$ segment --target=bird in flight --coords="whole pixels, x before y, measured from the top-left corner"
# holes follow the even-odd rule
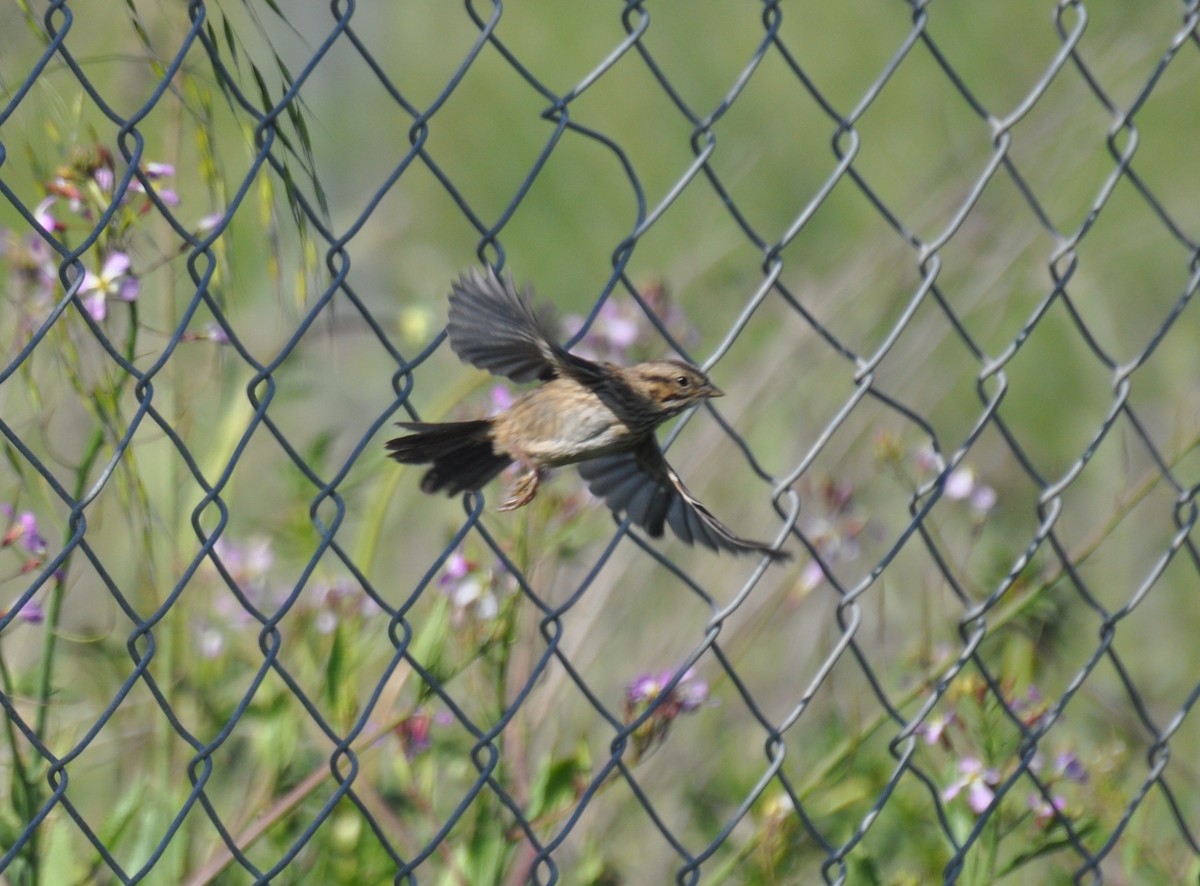
[[[604,500],[613,513],[624,513],[652,537],[660,538],[667,524],[684,543],[781,560],[790,556],[767,544],[738,537],[689,492],[660,449],[654,432],[660,424],[690,407],[723,394],[698,367],[677,359],[649,361],[625,367],[595,362],[571,353],[557,343],[548,313],[533,309],[531,291],[518,292],[509,272],[502,279],[490,268],[468,270],[451,287],[447,331],[452,350],[465,363],[517,382],[541,381],[492,418],[442,423],[400,422],[399,426],[412,433],[387,441],[390,456],[401,463],[431,465],[420,483],[424,493],[476,491],[515,461],[525,469],[501,511],[514,510],[533,500],[546,468],[575,464],[591,492]]]

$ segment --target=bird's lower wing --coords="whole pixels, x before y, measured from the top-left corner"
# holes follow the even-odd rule
[[[518,293],[509,272],[502,279],[489,267],[467,270],[452,286],[447,329],[452,350],[465,362],[495,374],[520,382],[551,379],[558,374],[560,348],[554,341],[553,322],[549,314],[539,315],[530,304],[529,293]]]
[[[687,544],[697,543],[714,550],[727,550],[737,553],[757,553],[778,560],[789,556],[761,542],[744,539],[734,534],[688,491],[677,474],[667,463],[654,439],[650,438],[635,451],[604,456],[579,463],[577,467],[592,493],[602,498],[614,512],[623,512],[652,537],[661,537],[665,524],[669,524],[676,535]]]

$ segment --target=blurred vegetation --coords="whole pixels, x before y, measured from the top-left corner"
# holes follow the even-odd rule
[[[260,109],[297,90],[266,136],[195,41],[159,99],[141,115],[190,30],[187,7],[82,0],[61,11],[24,0],[0,9],[0,280],[0,377],[4,740],[0,839],[14,884],[110,880],[97,839],[128,877],[149,867],[149,882],[239,882],[286,863],[278,882],[383,883],[420,854],[419,878],[448,883],[524,882],[534,861],[528,837],[549,843],[564,883],[667,882],[697,853],[701,882],[925,882],[932,879],[1066,881],[1095,852],[1115,882],[1194,882],[1200,791],[1194,641],[1198,560],[1189,543],[1197,478],[1197,245],[1200,235],[1200,54],[1174,3],[930,4],[917,17],[906,3],[562,5],[540,0],[506,6],[493,35],[524,70],[479,36],[491,7],[423,2],[354,6],[349,28],[325,46],[335,22],[324,5],[224,2],[191,7],[238,89]],[[680,351],[705,364],[729,396],[685,423],[669,457],[693,491],[738,532],[766,539],[782,528],[765,474],[800,494],[794,564],[770,569],[739,599],[755,565],[664,541],[649,546],[681,573],[627,541],[593,574],[613,525],[566,470],[523,513],[421,496],[417,475],[383,459],[392,419],[479,415],[492,408],[495,384],[438,345],[449,281],[464,267],[501,256],[598,349],[619,322],[637,329],[626,360]],[[48,212],[77,265],[50,251],[15,205]],[[110,113],[57,55],[37,68],[55,30]],[[480,777],[480,766],[515,803],[520,819]],[[702,641],[720,613],[719,656]],[[111,121],[137,114],[136,139]],[[88,498],[81,524],[65,502]],[[265,137],[276,165],[256,160]]]

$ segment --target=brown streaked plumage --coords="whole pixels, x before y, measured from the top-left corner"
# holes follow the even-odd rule
[[[680,360],[668,359],[639,363],[629,367],[594,362],[570,353],[555,342],[549,317],[534,310],[530,290],[518,293],[508,273],[502,280],[489,268],[465,272],[452,288],[447,329],[451,348],[464,362],[519,382],[540,380],[542,384],[519,396],[508,409],[489,419],[443,423],[398,423],[412,433],[387,442],[390,456],[403,463],[432,465],[421,480],[422,491],[455,494],[480,488],[514,461],[527,468],[501,510],[520,508],[534,498],[544,468],[576,464],[590,490],[653,537],[661,537],[666,524],[686,543],[785,560],[788,555],[764,543],[737,537],[692,496],[664,457],[653,433],[660,424],[688,408],[722,394],[700,369]]]

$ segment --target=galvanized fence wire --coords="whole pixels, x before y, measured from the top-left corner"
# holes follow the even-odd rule
[[[1031,788],[1049,805],[1077,880],[1098,882],[1131,821],[1151,794],[1168,806],[1181,844],[1200,857],[1194,797],[1168,771],[1173,741],[1200,696],[1200,680],[1172,711],[1152,710],[1115,638],[1173,562],[1200,576],[1200,556],[1190,534],[1198,516],[1194,491],[1131,400],[1135,380],[1183,315],[1200,284],[1200,241],[1135,168],[1139,113],[1181,55],[1200,52],[1200,3],[1177,3],[1178,26],[1162,46],[1160,60],[1130,101],[1110,96],[1079,46],[1090,18],[1087,2],[1049,2],[1059,49],[1020,102],[1003,116],[975,95],[930,24],[935,5],[908,2],[912,25],[850,108],[827,97],[782,29],[788,5],[764,1],[723,13],[759,17],[762,35],[718,104],[695,108],[652,50],[653,4],[611,4],[626,37],[565,93],[548,87],[504,39],[502,6],[471,1],[437,15],[468,15],[479,36],[433,99],[418,103],[388,72],[356,25],[360,6],[334,0],[324,36],[278,96],[266,102],[221,36],[217,6],[190,0],[183,39],[157,61],[158,83],[139,109],[123,114],[70,48],[79,5],[59,0],[38,11],[45,47],[19,83],[5,83],[0,118],[0,194],[57,256],[59,299],[0,370],[0,387],[20,384],[20,372],[58,323],[82,322],[109,362],[125,375],[136,406],[82,489],[72,488],[52,462],[0,415],[0,430],[11,458],[51,489],[68,516],[61,548],[29,576],[0,621],[8,631],[25,605],[49,588],[81,558],[134,627],[126,637],[129,669],[105,710],[65,748],[47,744],[45,711],[32,717],[7,691],[0,696],[9,729],[43,766],[46,791],[0,859],[0,872],[37,846],[48,817],[68,816],[96,851],[95,877],[134,883],[151,877],[189,816],[206,816],[243,879],[292,881],[294,862],[338,809],[350,802],[393,863],[395,882],[418,882],[481,795],[491,794],[509,811],[513,835],[527,843],[525,878],[538,883],[571,882],[561,850],[612,780],[623,782],[671,853],[678,883],[699,882],[769,790],[787,795],[789,814],[824,858],[819,875],[838,883],[901,787],[923,786],[927,815],[921,823],[946,847],[945,879],[961,876],[1007,794]],[[721,633],[774,567],[753,567],[743,585],[714,595],[688,569],[622,523],[575,587],[554,605],[537,591],[482,522],[484,497],[467,495],[463,525],[401,603],[374,587],[339,533],[354,502],[343,491],[350,469],[373,454],[393,421],[415,417],[423,366],[446,342],[437,334],[421,352],[407,355],[356,288],[349,249],[395,183],[416,171],[431,174],[476,233],[479,260],[505,265],[504,231],[564,137],[582,138],[613,157],[626,172],[637,221],[612,249],[612,273],[584,325],[585,330],[614,291],[638,298],[666,345],[685,355],[686,347],[647,306],[627,268],[640,242],[688,188],[708,188],[761,259],[760,278],[706,363],[717,366],[767,303],[785,305],[839,361],[854,390],[788,471],[772,476],[721,410],[709,414],[770,491],[784,544],[819,565],[825,593],[835,594],[836,640],[782,717],[763,706],[721,641]],[[485,543],[516,577],[522,594],[538,611],[542,648],[502,717],[483,726],[412,650],[412,612],[464,538]],[[562,645],[564,623],[619,548],[633,544],[693,592],[712,615],[658,700],[631,721],[595,690]],[[699,846],[680,837],[644,782],[631,743],[701,658],[715,665],[762,735],[760,777]],[[917,59],[935,65],[990,139],[990,153],[957,209],[939,231],[922,237],[856,163],[862,147],[861,124],[896,73]],[[869,571],[851,584],[804,524],[803,482],[849,420],[871,402],[933,442],[938,468],[907,500],[908,522]],[[328,766],[337,786],[269,865],[247,851],[207,792],[219,753],[236,731],[251,727],[249,712],[266,681],[281,681],[329,744]],[[426,844],[411,853],[362,793],[358,745],[389,679],[400,668],[412,669],[473,740],[474,783]],[[785,252],[837,189],[854,189],[904,244],[920,279],[874,352],[862,354],[833,330],[785,280]],[[49,68],[64,69],[112,126],[124,170],[89,236],[68,249],[10,182],[20,134],[5,127]],[[213,248],[262,175],[286,183],[292,208],[322,249],[327,279],[272,359],[256,358],[210,288],[218,259]],[[1133,439],[1175,499],[1174,534],[1143,581],[1115,609],[1093,593],[1058,525],[1070,486],[1116,428]],[[114,852],[72,796],[72,766],[97,739],[135,688],[150,693],[173,734],[192,751],[186,772],[191,785],[150,854],[135,864]],[[334,51],[349,47],[408,120],[408,147],[396,146],[393,170],[354,215],[331,225],[320,192],[294,178],[295,118],[306,113],[300,94]],[[714,161],[721,123],[769,62],[824,114],[834,167],[782,233],[759,229]],[[88,510],[128,456],[136,432],[155,427],[204,494],[190,513],[197,543],[155,610],[140,609],[105,565],[116,555],[93,545]],[[394,363],[394,401],[381,407],[335,471],[314,465],[272,413],[279,371],[336,305],[350,310]],[[1118,187],[1132,189],[1151,219],[1176,242],[1186,281],[1155,332],[1130,360],[1109,354],[1074,301],[1080,250]],[[144,191],[156,214],[185,244],[191,290],[154,360],[135,359],[81,303],[85,255],[110,224],[130,189]],[[281,623],[324,558],[335,557],[388,616],[393,654],[351,730],[340,730],[280,655],[286,640]],[[1016,189],[1028,211],[1018,224],[1035,224],[1056,246],[1044,265],[1053,282],[1004,349],[988,352],[943,287],[943,256],[991,183],[1002,180]],[[256,624],[262,663],[218,735],[200,738],[178,715],[152,670],[164,621],[198,572],[213,567]],[[502,211],[490,219],[476,209],[429,143],[440,111],[484,55],[502,60],[544,103],[545,143]],[[146,172],[148,117],[178,100],[171,83],[184,65],[206,67],[253,138],[253,161],[229,193],[224,218],[203,235],[188,229]],[[283,604],[271,611],[247,594],[214,548],[230,520],[229,481],[253,437],[266,434],[314,490],[307,510],[320,539]],[[1055,804],[1054,788],[1036,761],[1082,686],[1102,667],[1115,672],[1148,749],[1144,774],[1112,828],[1084,834]],[[1107,411],[1063,473],[1048,476],[1002,415],[1011,364],[1050,309],[1065,311],[1079,340],[1112,377]],[[850,833],[827,827],[783,763],[805,751],[791,735],[836,668],[855,667],[889,722],[892,769]],[[1063,583],[1098,619],[1095,648],[1062,691],[1031,721],[1014,701],[995,663],[980,652],[1035,557],[1055,564]],[[574,808],[550,825],[534,821],[503,779],[505,730],[552,667],[560,670],[611,731],[609,751],[580,785]],[[998,437],[1036,492],[1037,527],[983,599],[971,593],[929,518],[952,476],[984,435]],[[1081,80],[1112,123],[1105,142],[1112,168],[1078,228],[1058,228],[1013,152],[1013,130],[1062,78]],[[959,644],[917,707],[890,688],[864,632],[865,612],[898,556],[919,550],[960,603]],[[213,472],[176,430],[157,390],[197,316],[213,316],[233,355],[253,373],[244,393],[253,412],[228,461]],[[954,824],[943,782],[920,754],[921,732],[963,675],[972,674],[1020,740],[1016,764],[990,787],[994,798],[965,835]],[[648,197],[626,145],[573,117],[574,104],[618,65],[636,66],[690,127],[691,163],[656,203]],[[969,434],[944,446],[931,420],[880,383],[880,367],[921,311],[940,314],[974,361],[979,408]]]

